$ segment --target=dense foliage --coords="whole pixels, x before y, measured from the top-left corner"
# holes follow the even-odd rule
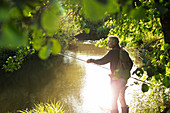
[[[59,53],[60,51],[65,49],[67,46],[67,40],[73,39],[75,35],[79,34],[81,32],[80,25],[76,23],[80,20],[78,20],[78,15],[77,17],[73,17],[73,13],[72,9],[65,10],[62,3],[58,1],[41,0],[31,1],[27,0],[23,1],[11,0],[2,0],[0,3],[0,38],[0,51],[6,51],[10,50],[15,51],[15,55],[11,56],[11,54],[7,55],[8,54],[2,54],[0,58],[2,58],[1,59],[5,57],[7,60],[6,62],[1,62],[1,68],[6,70],[7,71],[13,71],[19,69],[25,57],[26,56],[30,54],[35,51],[39,51],[38,55],[42,59],[47,59],[50,55],[51,54],[55,55]]]
[[[132,92],[133,96],[133,98],[131,102],[130,107],[131,107],[133,112],[137,112],[148,113],[148,112],[155,113],[159,113],[163,112],[164,113],[169,113],[167,112],[169,108],[170,107],[168,107],[170,103],[169,99],[170,99],[169,97],[170,93],[164,86],[160,86],[159,84],[155,84],[155,85],[149,88],[151,89],[147,92],[143,93],[139,93],[139,90],[134,90],[134,92]],[[152,82],[154,82],[153,80]]]
[[[55,102],[43,103],[37,104],[34,106],[36,107],[30,110],[26,110],[22,111],[23,110],[18,110],[19,113],[62,113],[66,112],[64,111],[62,106],[60,102],[57,102],[53,101]]]

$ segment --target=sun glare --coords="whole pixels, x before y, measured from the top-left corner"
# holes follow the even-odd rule
[[[110,82],[110,77],[107,75],[110,74],[110,70],[109,70],[102,68],[103,67],[107,68],[109,69],[109,65],[111,64],[101,65],[103,66],[98,66],[92,63],[87,64],[86,62],[85,64],[85,73],[86,71],[83,81],[83,87],[81,91],[81,95],[83,103],[82,104],[81,108],[83,113],[110,113],[111,105],[112,98],[114,98],[114,96],[112,92]],[[131,92],[131,89],[128,88],[125,94],[125,98],[128,105],[130,104],[129,96],[130,97],[132,96],[130,92]],[[78,54],[79,58],[86,60],[88,59],[88,56],[84,55],[79,55]],[[119,101],[118,103],[118,108],[120,112],[121,107]],[[95,55],[94,58],[100,58],[100,56],[96,57]],[[93,56],[90,56],[90,58],[93,58]]]
[[[110,83],[110,79],[108,75],[110,72],[111,71],[102,68],[96,65],[92,64],[85,64],[85,69],[86,75],[83,81],[84,81],[84,87],[81,92],[82,92],[83,102],[83,107],[82,105],[84,112],[96,113],[94,112],[99,113],[104,110],[105,111],[110,109],[111,107],[111,97],[112,99],[111,92]],[[109,64],[107,64],[103,66],[109,68]],[[80,57],[83,59],[83,56]]]

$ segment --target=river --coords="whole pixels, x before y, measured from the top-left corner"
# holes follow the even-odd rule
[[[15,112],[20,109],[21,110],[28,108],[32,108],[36,103],[45,102],[49,100],[54,101],[60,101],[63,105],[66,113],[108,113],[111,106],[111,98],[110,79],[108,75],[110,71],[99,66],[92,64],[88,64],[84,62],[90,58],[100,58],[109,51],[104,48],[95,47],[93,44],[91,44],[80,42],[72,42],[69,49],[64,53],[77,58],[77,59],[71,57],[59,55],[55,56],[51,56],[48,60],[44,61],[40,59],[34,55],[29,58],[24,63],[21,69],[12,73],[7,73],[0,77],[0,112],[4,113],[8,111]],[[132,91],[140,87],[134,85],[127,88],[126,97],[127,104],[130,105],[130,101],[133,96]],[[133,83],[133,79],[129,79],[128,84],[129,85]],[[102,66],[109,69],[109,64],[107,64]],[[81,59],[85,61],[79,60]]]

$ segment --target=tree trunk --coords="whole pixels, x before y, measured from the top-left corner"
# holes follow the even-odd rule
[[[164,36],[164,39],[165,43],[170,44],[170,8],[169,6],[167,13],[161,16],[160,19],[161,23]],[[170,49],[166,50],[168,51],[168,56],[170,59]]]
[[[160,17],[162,28],[164,35],[164,39],[165,43],[166,43],[170,44],[170,8],[168,8],[168,12]]]

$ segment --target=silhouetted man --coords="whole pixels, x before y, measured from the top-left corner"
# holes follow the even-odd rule
[[[117,99],[119,98],[121,104],[122,112],[123,113],[128,113],[129,109],[127,105],[126,106],[125,97],[125,86],[127,82],[127,79],[121,76],[117,76],[116,77],[115,72],[118,68],[118,63],[120,59],[120,50],[122,49],[119,45],[119,37],[112,35],[111,34],[108,38],[108,47],[111,48],[112,48],[105,56],[100,59],[89,59],[88,58],[87,63],[94,63],[100,65],[107,64],[105,63],[110,63],[110,66],[111,74],[109,75],[111,79],[111,84],[113,95],[112,102],[112,106],[111,113],[118,113]],[[128,59],[126,56],[125,59],[126,61],[126,57],[128,61],[129,59],[131,60],[127,51],[124,51],[126,55],[127,57],[128,55]],[[132,63],[133,66],[133,62],[131,61]]]

